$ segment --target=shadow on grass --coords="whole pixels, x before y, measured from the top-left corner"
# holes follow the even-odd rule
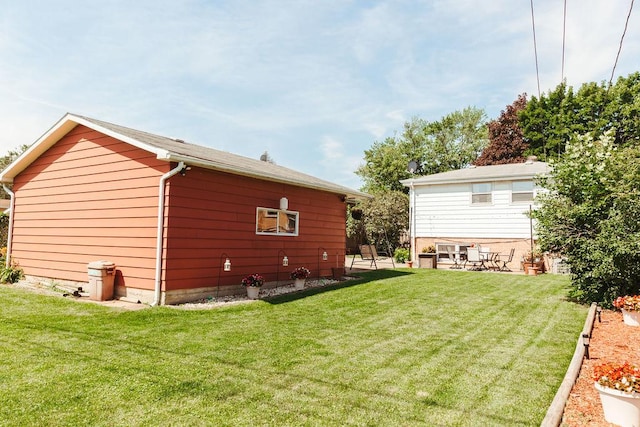
[[[373,281],[414,274],[413,272],[405,271],[383,269],[354,273],[351,275],[356,278],[338,282],[325,286],[305,289],[301,291],[278,295],[277,296],[261,298],[261,300],[271,304],[281,304],[301,299],[309,296],[354,286]]]

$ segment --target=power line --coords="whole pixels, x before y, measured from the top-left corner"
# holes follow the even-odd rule
[[[618,50],[614,64],[609,82],[609,87],[611,86],[612,82],[615,72],[616,67],[618,62],[622,47],[624,38],[628,27],[628,23],[631,15],[634,4],[634,0],[631,0],[631,2],[628,14],[626,20],[622,36],[620,41]]]
[[[561,77],[561,82],[564,81],[564,76],[565,56],[565,52],[566,30],[566,26],[567,6],[567,2],[568,1],[564,0],[564,4],[563,25],[562,48],[562,56]]]
[[[536,35],[535,26],[534,11],[533,0],[530,0],[533,35],[534,47],[535,62],[536,70],[537,85],[538,93],[538,98],[540,98],[540,85],[539,70],[538,63],[537,48]]]
[[[538,99],[541,99],[540,81],[539,72],[536,37],[535,24],[534,11],[533,0],[530,0],[531,12],[532,27],[533,35],[534,49],[536,72]],[[544,158],[546,161],[546,146],[544,138],[542,142]]]

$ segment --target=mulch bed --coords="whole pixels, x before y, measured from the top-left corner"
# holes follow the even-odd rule
[[[571,392],[565,408],[562,425],[568,427],[588,426],[593,427],[615,425],[605,421],[598,393],[594,387],[594,382],[592,378],[594,365],[598,365],[605,362],[611,362],[620,363],[629,362],[640,366],[640,327],[629,326],[624,324],[621,312],[602,310],[600,323],[596,317],[590,343],[590,359],[584,359],[579,376]]]

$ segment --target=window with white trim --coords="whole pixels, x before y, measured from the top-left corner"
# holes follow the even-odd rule
[[[512,181],[511,203],[530,202],[534,200],[534,185],[533,181]]]
[[[258,207],[256,215],[256,234],[267,235],[275,235],[298,236],[298,220],[299,212],[267,208]]]
[[[472,204],[488,204],[492,202],[492,183],[477,183],[472,185]]]
[[[437,259],[438,262],[445,262],[447,261],[454,262],[455,259],[459,262],[466,259],[466,254],[467,248],[473,244],[469,243],[450,242],[448,243],[436,243],[436,247]]]

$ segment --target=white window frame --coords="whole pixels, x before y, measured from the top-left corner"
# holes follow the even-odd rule
[[[256,207],[256,234],[259,235],[294,236],[298,236],[299,230],[299,211],[293,211],[261,207]],[[262,218],[273,218],[275,221],[275,226],[273,231],[265,231],[260,228],[261,211],[266,211]],[[287,225],[281,226],[281,222],[284,216],[287,221],[293,221],[293,229]]]
[[[455,261],[450,259],[448,254],[447,247],[451,247],[452,251],[452,255],[455,257],[458,262],[463,262],[466,258],[466,252],[467,248],[471,247],[473,243],[453,242],[436,242],[435,245],[436,246],[437,262],[439,263],[443,262],[444,263],[452,263]]]
[[[474,183],[470,186],[472,187],[471,194],[471,205],[483,205],[492,204],[492,194],[493,186],[491,182],[484,182],[480,183]],[[488,186],[488,191],[486,190]]]
[[[534,200],[535,192],[535,186],[533,181],[527,180],[522,180],[518,181],[512,181],[511,186],[511,203],[517,204],[526,203],[530,203]],[[522,197],[520,200],[514,200],[514,195]],[[527,184],[525,187],[517,188],[519,184]],[[528,198],[527,195],[531,195]]]

